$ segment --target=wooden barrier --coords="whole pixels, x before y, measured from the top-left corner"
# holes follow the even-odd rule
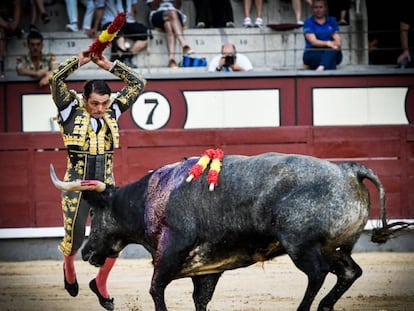
[[[342,71],[334,71],[321,74],[304,73],[299,75],[295,72],[287,74],[242,73],[228,76],[224,79],[218,76],[206,74],[197,76],[191,75],[149,80],[143,93],[128,112],[123,114],[119,120],[119,127],[124,130],[146,129],[145,130],[205,128],[242,128],[282,126],[343,125],[402,124],[414,123],[414,71],[399,71],[394,73],[373,71],[368,74],[346,73]],[[11,81],[4,83],[0,82],[0,132],[25,132],[54,130],[50,119],[57,115],[48,87],[41,88],[31,81]],[[84,81],[83,76],[67,82],[69,88],[82,92]],[[112,78],[108,82],[112,90],[120,90],[125,84]]]
[[[414,174],[414,125],[403,125],[401,126],[363,126],[319,127],[303,126],[271,128],[204,130],[169,130],[149,131],[129,130],[121,132],[121,146],[115,153],[115,175],[118,185],[123,185],[144,175],[147,171],[169,163],[179,161],[185,157],[200,155],[205,149],[219,147],[223,149],[225,154],[242,154],[251,155],[266,152],[277,152],[306,154],[328,159],[337,162],[350,160],[366,164],[378,173],[385,187],[387,198],[386,204],[389,218],[414,218],[414,195],[412,189]],[[59,133],[0,133],[0,193],[0,228],[49,227],[62,226],[62,219],[60,201],[60,192],[53,187],[49,177],[49,164],[53,163],[59,177],[62,178],[66,167],[66,153]],[[373,205],[371,219],[378,217],[378,205],[377,194],[371,185],[367,183],[372,193]]]

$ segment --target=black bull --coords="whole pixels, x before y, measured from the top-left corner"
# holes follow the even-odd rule
[[[83,259],[97,266],[102,265],[107,257],[116,257],[127,244],[137,243],[142,245],[152,254],[154,269],[150,290],[157,311],[167,310],[164,298],[165,287],[176,278],[191,277],[194,285],[193,299],[197,311],[205,310],[220,277],[225,270],[240,268],[285,254],[289,256],[297,267],[308,276],[308,287],[297,310],[309,310],[328,273],[337,275],[337,282],[332,289],[320,302],[318,310],[333,310],[334,305],[363,272],[351,257],[352,250],[368,220],[370,208],[370,193],[362,181],[367,178],[375,185],[378,192],[383,225],[385,225],[384,189],[379,179],[371,169],[360,164],[347,162],[338,164],[308,156],[268,153],[255,156],[228,155],[224,156],[217,189],[209,191],[204,172],[202,176],[190,183],[186,182],[189,170],[199,159],[194,157],[156,169],[139,180],[119,188],[113,188],[94,181],[69,184],[69,188],[57,179],[52,167],[51,174],[55,184],[60,189],[85,190],[84,197],[92,206],[92,215],[90,236],[82,252]]]

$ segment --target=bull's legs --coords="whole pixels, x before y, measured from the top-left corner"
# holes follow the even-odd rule
[[[309,311],[314,300],[317,294],[322,286],[325,279],[329,271],[329,265],[321,253],[319,247],[313,246],[302,246],[296,249],[293,253],[288,251],[289,254],[296,266],[306,274],[308,278],[308,285],[303,298],[297,310],[298,311]]]
[[[335,255],[335,259],[331,263],[331,272],[337,275],[337,281],[335,285],[332,289],[321,301],[318,308],[318,311],[332,311],[335,304],[340,298],[362,274],[362,270],[356,262],[350,257],[350,253],[346,252],[338,251]]]
[[[204,311],[207,309],[207,305],[210,301],[213,295],[216,286],[218,281],[222,274],[221,272],[216,274],[202,275],[192,277],[193,285],[194,285],[193,298],[196,310],[197,311]]]
[[[154,267],[154,271],[151,282],[150,293],[154,302],[156,311],[168,311],[165,302],[165,288],[170,282],[176,278],[188,253],[189,247],[189,241],[178,232],[173,231],[165,227],[158,242],[158,248],[153,259]]]
[[[154,277],[155,275],[154,273],[153,279],[152,283],[151,281],[150,293],[153,299],[156,311],[167,311],[167,308],[165,302],[165,289],[168,284],[160,284],[154,281]]]

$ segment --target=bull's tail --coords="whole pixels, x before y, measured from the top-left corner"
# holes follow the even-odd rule
[[[385,191],[381,181],[377,175],[369,168],[363,165],[359,164],[354,164],[353,169],[357,175],[360,180],[367,179],[371,181],[375,186],[379,194],[380,214],[380,219],[383,227],[375,228],[372,231],[371,241],[375,243],[381,244],[387,242],[391,238],[396,235],[399,231],[407,229],[414,226],[414,223],[409,223],[401,221],[396,222],[388,224],[387,221],[385,203]]]

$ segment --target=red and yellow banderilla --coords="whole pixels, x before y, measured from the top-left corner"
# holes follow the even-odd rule
[[[192,180],[196,180],[203,172],[207,167],[210,163],[210,169],[207,178],[209,186],[209,190],[212,192],[218,183],[219,173],[221,169],[223,157],[224,154],[222,150],[218,148],[219,149],[209,149],[205,150],[201,157],[196,164],[192,166],[189,172],[189,175],[186,180],[187,182],[191,182]]]

